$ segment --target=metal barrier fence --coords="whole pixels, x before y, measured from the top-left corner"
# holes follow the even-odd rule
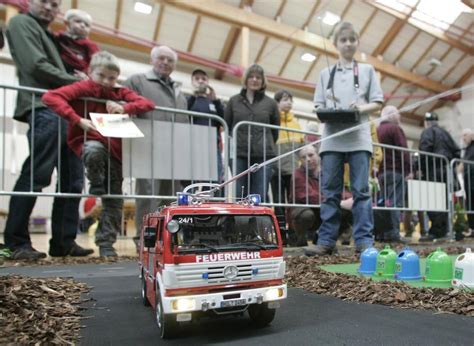
[[[237,159],[243,157],[238,155],[239,144],[246,143],[246,163],[244,169],[254,164],[251,153],[254,140],[253,135],[261,136],[260,140],[262,145],[259,163],[273,157],[267,152],[268,148],[275,148],[274,157],[283,154],[280,146],[272,147],[272,131],[280,131],[301,136],[319,136],[313,132],[258,123],[242,122],[235,126],[230,139],[227,125],[223,119],[213,115],[168,108],[156,107],[152,118],[143,120],[141,129],[147,133],[148,143],[137,145],[130,141],[123,145],[125,173],[129,170],[129,193],[120,195],[106,195],[111,198],[159,199],[175,199],[176,191],[174,182],[186,181],[190,182],[208,180],[201,177],[196,179],[193,171],[200,163],[193,154],[197,151],[210,153],[213,149],[209,145],[205,151],[203,145],[196,145],[193,138],[200,135],[192,129],[208,128],[207,136],[217,138],[217,132],[212,123],[216,122],[222,128],[225,144],[223,148],[223,177],[227,180],[227,168],[232,158],[233,174],[237,173]],[[392,211],[424,211],[446,214],[448,228],[452,236],[452,219],[454,208],[451,197],[454,191],[454,165],[462,160],[450,162],[443,156],[414,150],[374,143],[374,147],[382,150],[382,162],[377,162],[372,158],[373,186],[381,186],[372,190],[372,203],[375,210]],[[278,208],[293,207],[319,207],[319,203],[310,203],[310,196],[307,192],[304,201],[296,201],[294,177],[291,197],[286,196],[282,201],[281,183],[284,179],[288,180],[287,174],[281,173],[284,160],[289,160],[292,172],[298,169],[299,163],[294,153],[262,168],[264,180],[272,176],[274,181],[274,191],[266,187],[262,196],[264,204]],[[0,195],[67,197],[85,197],[91,195],[83,191],[79,193],[66,193],[60,189],[56,192],[35,191],[34,186],[35,171],[32,163],[30,169],[30,190],[21,192],[6,189],[5,174],[6,170],[7,92],[20,90],[30,92],[34,103],[34,94],[42,94],[46,90],[5,85],[0,85],[3,94],[2,139],[2,173]],[[169,159],[169,170],[167,179],[172,181],[172,190],[170,194],[157,195],[153,183],[149,194],[133,194],[133,180],[137,177],[136,170],[147,173],[147,177],[141,176],[137,179],[166,179],[158,174],[159,166],[166,166],[166,160],[155,161],[158,154]],[[163,123],[157,123],[163,113],[171,114],[171,119],[163,131]],[[156,145],[164,134],[171,145],[165,148]],[[207,119],[207,126],[193,126],[195,118]],[[188,118],[187,126],[183,127],[175,118],[179,115]],[[179,165],[179,160],[183,161],[183,153],[187,153],[190,161],[187,166]],[[61,119],[58,117],[58,149],[61,144]],[[214,170],[211,155],[207,157],[207,172]],[[61,157],[58,153],[58,179],[61,175]],[[34,138],[31,138],[29,151],[34,155]],[[474,213],[474,202],[469,201],[469,213]],[[293,143],[290,150],[295,150],[298,145],[305,145],[305,140],[298,144]],[[307,187],[310,178],[308,170],[304,173]],[[250,186],[252,175],[245,179],[244,185]],[[471,162],[467,162],[469,180],[471,176]],[[105,102],[104,100],[84,99],[85,105],[90,101]],[[251,136],[240,137],[238,131],[243,131]],[[228,142],[231,138],[232,152],[229,156]],[[320,191],[320,170],[317,175],[319,191]],[[182,172],[189,174],[183,178]],[[254,133],[255,128],[262,129]],[[142,156],[146,152],[149,158]],[[161,128],[163,132],[155,132]],[[32,117],[36,116],[33,109]],[[185,138],[186,144],[181,144]],[[238,196],[240,191],[234,191]],[[59,188],[62,183],[58,180]]]
[[[451,205],[452,180],[452,172],[447,158],[441,155],[377,143],[373,143],[374,153],[381,150],[381,155],[374,155],[371,159],[371,192],[373,209],[386,212],[417,211],[426,211],[431,216],[440,217],[439,213],[446,215],[446,227],[452,236],[452,221],[453,209]],[[238,173],[248,168],[254,163],[255,159],[251,157],[251,153],[254,149],[252,138],[256,133],[262,137],[262,155],[259,159],[264,162],[273,157],[281,155],[280,146],[276,145],[274,155],[268,155],[267,149],[272,141],[270,130],[277,130],[293,134],[302,134],[306,136],[320,136],[317,133],[265,124],[244,121],[237,124],[232,130],[232,159],[233,173]],[[271,171],[273,176],[263,174],[266,191],[272,191],[262,196],[263,204],[277,208],[297,207],[320,208],[320,203],[310,203],[311,196],[307,192],[303,199],[295,200],[295,175],[291,176],[290,190],[282,202],[281,185],[289,179],[282,174],[281,163],[286,157],[261,168]],[[316,180],[320,192],[321,190],[321,173],[319,169],[314,177],[307,169],[303,171],[306,187],[316,183],[309,180]],[[237,168],[237,160],[239,156],[237,144],[247,142],[246,148],[246,166]],[[348,174],[344,182],[343,198],[350,199]],[[292,171],[296,172],[299,166],[297,154],[291,154]],[[247,186],[251,186],[252,175],[248,175],[245,182]],[[288,151],[293,151],[299,146],[292,142],[293,146]],[[252,132],[252,128],[259,128],[264,130]],[[382,156],[381,162],[377,161],[376,156]],[[271,180],[277,183],[269,187]],[[308,145],[308,141],[298,145]],[[241,162],[243,152],[240,152]],[[239,190],[235,193],[239,197]],[[390,218],[390,213],[385,215]]]
[[[136,122],[141,122],[140,129],[149,135],[144,147],[142,141],[135,145],[133,141],[124,140],[123,150],[124,158],[124,175],[134,178],[133,174],[138,172],[145,179],[156,179],[171,180],[172,192],[166,195],[155,194],[155,184],[151,184],[150,194],[139,194],[133,193],[133,179],[129,180],[129,194],[106,194],[107,198],[165,199],[175,199],[177,190],[174,188],[182,181],[190,182],[220,180],[217,176],[218,163],[213,161],[214,156],[219,157],[217,153],[219,149],[218,138],[219,134],[216,128],[216,122],[222,129],[224,138],[228,138],[228,127],[225,121],[220,117],[215,115],[162,107],[155,107],[152,118],[144,119],[137,118]],[[65,139],[61,128],[64,121],[58,117],[57,138],[58,149],[57,170],[57,185],[59,189],[55,192],[34,191],[35,169],[33,164],[35,152],[35,139],[33,135],[28,146],[32,157],[29,170],[30,180],[30,191],[15,191],[7,190],[5,180],[6,162],[7,102],[7,90],[30,92],[32,96],[32,104],[34,104],[35,94],[43,94],[47,90],[18,86],[4,85],[0,84],[0,88],[3,92],[2,137],[2,173],[0,195],[38,196],[57,197],[84,197],[91,196],[85,188],[82,193],[70,193],[61,191],[61,183],[60,179],[62,167],[60,148]],[[208,167],[201,167],[201,174],[192,171],[203,162],[198,162],[199,158],[192,154],[196,152],[211,153],[211,147],[215,149],[216,155],[210,154],[205,157]],[[228,167],[229,157],[228,146],[224,144],[222,167]],[[170,146],[158,148],[158,142],[164,143],[161,137],[157,139],[157,135],[166,136]],[[30,133],[34,133],[36,112],[33,107],[31,114],[32,120]],[[104,102],[108,101],[90,98],[84,98],[84,111],[87,112],[87,101]],[[206,119],[208,126],[197,125],[193,126],[197,118]],[[176,120],[178,115],[189,118],[188,122],[184,125]],[[189,162],[183,165],[182,151],[188,153]],[[171,121],[159,121],[163,114],[171,115]],[[208,150],[203,150],[202,145],[197,147],[197,144],[208,143]],[[222,178],[227,179],[227,170],[223,169]],[[150,153],[149,157],[143,158],[143,151]],[[167,171],[159,173],[162,167],[168,167]],[[106,190],[110,193],[110,179]],[[109,171],[108,177],[110,177],[110,155],[109,156]],[[214,179],[204,178],[206,174]],[[183,143],[187,144],[188,148],[183,148]],[[135,158],[138,153],[142,158]],[[110,139],[108,149],[110,154]],[[199,136],[207,137],[202,140]],[[177,170],[182,167],[186,169]],[[200,179],[195,179],[196,175]]]

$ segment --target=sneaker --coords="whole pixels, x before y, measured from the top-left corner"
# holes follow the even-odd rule
[[[116,251],[113,247],[99,247],[99,253],[100,257],[118,257],[118,255]]]
[[[336,254],[338,250],[334,247],[332,248],[327,246],[319,245],[315,245],[317,246],[305,248],[304,251],[305,255],[309,257],[314,256],[323,256],[327,255]]]
[[[17,249],[13,251],[10,257],[10,259],[17,260],[36,260],[45,258],[47,256],[46,253],[40,252],[29,246],[25,247],[22,247]]]

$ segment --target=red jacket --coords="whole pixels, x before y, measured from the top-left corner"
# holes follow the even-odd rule
[[[403,148],[407,148],[407,141],[403,130],[399,125],[386,121],[382,121],[377,129],[378,138],[380,143]],[[384,174],[384,166],[386,172],[391,172],[393,169],[397,172],[402,173],[402,156],[403,158],[403,167],[405,176],[410,173],[410,157],[408,152],[403,152],[403,157],[401,151],[390,149],[385,149],[384,158],[380,164],[379,171],[379,175]]]
[[[124,112],[130,115],[147,112],[153,109],[155,105],[153,102],[124,87],[110,88],[105,88],[96,83],[91,80],[84,80],[50,91],[43,95],[42,101],[56,113],[68,121],[68,134],[67,142],[70,148],[80,157],[81,157],[84,140],[94,140],[102,142],[108,148],[109,138],[104,137],[96,131],[88,131],[85,139],[84,138],[84,132],[78,125],[79,120],[84,117],[89,118],[89,113],[107,113],[105,102],[87,101],[87,110],[83,109],[86,103],[79,98],[90,97],[116,101],[123,101],[128,102],[123,105]],[[110,148],[109,150],[114,157],[121,161],[122,157],[121,138],[110,138]]]
[[[96,43],[86,38],[74,39],[64,33],[60,33],[57,37],[58,46],[61,58],[63,61],[67,71],[74,74],[74,70],[78,70],[87,73],[88,68],[91,60],[91,56],[100,50]]]
[[[289,203],[293,203],[293,185],[295,193],[294,198],[294,202],[298,204],[320,204],[320,197],[319,182],[318,177],[313,175],[309,171],[306,177],[306,169],[304,165],[295,170],[293,176],[291,180],[290,192],[290,196]],[[305,197],[308,196],[308,199]]]

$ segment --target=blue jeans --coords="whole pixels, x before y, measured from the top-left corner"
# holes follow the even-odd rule
[[[365,247],[373,244],[373,217],[371,199],[368,182],[369,176],[369,165],[370,153],[365,151],[357,151],[355,152],[325,152],[321,154],[322,160],[322,199],[320,215],[322,221],[319,231],[318,245],[326,246],[331,248],[335,247],[339,232],[342,214],[340,204],[342,196],[343,186],[344,162],[347,161],[350,167],[350,175],[351,191],[353,195],[354,202],[352,210],[353,218],[353,237],[357,247]]]
[[[32,113],[28,120],[30,127],[27,133],[30,151],[33,141],[33,152],[28,156],[23,164],[21,172],[13,190],[17,192],[33,191],[38,192],[51,183],[51,177],[55,168],[58,168],[58,178],[57,191],[68,193],[81,193],[83,186],[83,170],[81,160],[69,148],[66,143],[66,121],[60,118],[57,114],[46,108],[40,108],[35,110],[34,133],[32,124],[33,118]],[[80,198],[55,198],[53,203],[52,216],[52,238],[50,242],[50,247],[58,251],[68,251],[74,242],[77,233],[79,216],[78,211]],[[9,212],[4,234],[5,245],[12,250],[32,245],[28,230],[29,220],[36,201],[36,197],[11,196],[9,207]],[[33,169],[33,187],[31,187],[31,173]],[[61,166],[58,165],[58,155],[60,158]],[[58,146],[58,128],[60,133]]]
[[[269,200],[268,196],[269,186],[272,175],[272,168],[268,165],[263,167],[256,172],[245,176],[239,179],[236,183],[236,189],[235,193],[237,198],[245,197],[249,194],[260,194],[262,202],[268,202]],[[255,163],[259,163],[264,160],[250,160],[250,164],[246,158],[237,158],[237,165],[235,175],[239,174],[247,169]]]

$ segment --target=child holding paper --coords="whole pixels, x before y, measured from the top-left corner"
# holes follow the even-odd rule
[[[89,80],[85,80],[47,92],[42,98],[43,102],[55,112],[68,121],[68,134],[67,143],[77,156],[82,157],[86,171],[86,175],[90,182],[89,192],[96,195],[109,194],[122,194],[122,151],[120,138],[105,138],[96,130],[89,117],[89,113],[101,113],[134,114],[148,112],[154,108],[153,102],[124,87],[117,86],[116,82],[121,70],[116,57],[104,50],[93,55],[89,69]],[[121,224],[123,200],[119,199],[102,198],[103,211],[96,233],[96,245],[99,246],[100,256],[117,256],[113,244]],[[109,100],[105,103],[97,101],[83,101],[84,96]],[[118,103],[120,101],[127,102],[122,105]]]

